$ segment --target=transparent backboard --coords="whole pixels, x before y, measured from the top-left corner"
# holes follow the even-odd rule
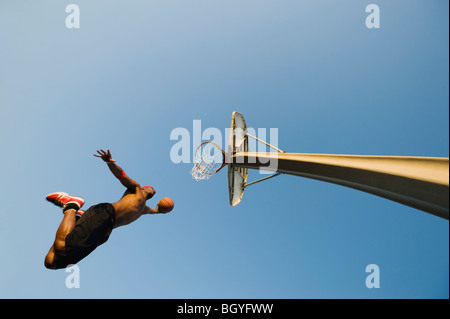
[[[243,115],[235,111],[232,113],[231,126],[229,140],[228,151],[230,158],[228,166],[228,174],[229,196],[231,206],[235,206],[240,203],[241,199],[242,199],[248,174],[248,169],[240,167],[234,165],[233,161],[233,157],[236,153],[248,151],[248,138],[246,138],[246,133],[247,127]]]

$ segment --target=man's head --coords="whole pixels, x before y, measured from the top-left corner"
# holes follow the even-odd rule
[[[148,200],[153,197],[156,192],[153,187],[149,186],[143,186],[142,188],[141,186],[141,191],[142,191],[146,200]]]

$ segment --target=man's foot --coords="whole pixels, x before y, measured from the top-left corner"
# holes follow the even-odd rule
[[[68,195],[67,193],[61,192],[56,192],[50,194],[46,196],[46,199],[56,205],[62,207],[64,211],[68,209],[75,209],[77,212],[84,204],[84,199],[80,197],[76,197]]]

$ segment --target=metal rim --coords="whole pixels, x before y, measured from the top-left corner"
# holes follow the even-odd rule
[[[216,143],[211,141],[207,141],[202,143],[198,146],[194,155],[195,167],[196,165],[197,169],[203,173],[208,175],[212,175],[216,173],[222,169],[226,164],[226,155],[222,148]],[[211,144],[213,145],[222,152],[222,164],[218,169],[213,172],[207,172],[205,171],[199,166],[197,161],[196,160],[198,151],[202,148],[203,144],[204,146],[206,144]]]

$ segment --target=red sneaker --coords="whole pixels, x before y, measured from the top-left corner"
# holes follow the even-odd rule
[[[80,197],[76,197],[68,195],[67,193],[61,192],[56,192],[50,194],[46,196],[46,199],[56,205],[64,208],[65,205],[70,204],[74,204],[78,207],[78,211],[84,204],[84,199]]]

